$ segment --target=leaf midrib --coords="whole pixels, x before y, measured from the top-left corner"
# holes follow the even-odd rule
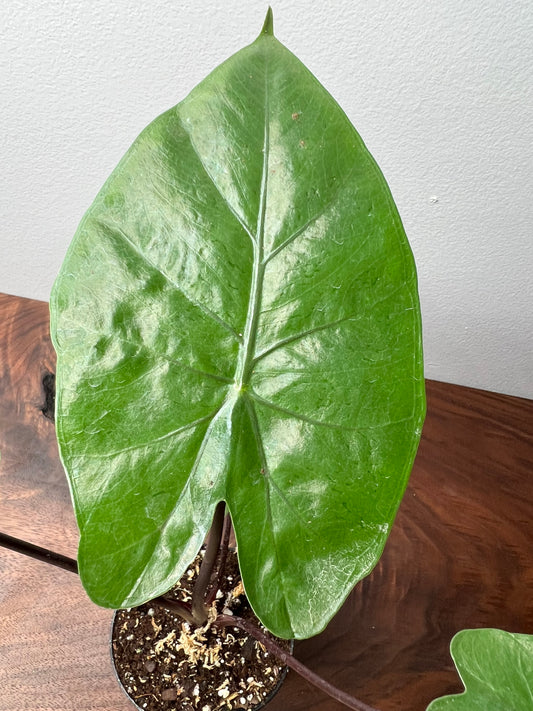
[[[264,254],[264,239],[266,212],[270,142],[270,119],[268,73],[268,64],[265,56],[264,97],[263,162],[260,189],[260,197],[256,233],[256,238],[253,245],[254,249],[254,257],[251,287],[243,339],[243,344],[240,348],[238,361],[235,376],[235,385],[238,390],[243,391],[248,387],[253,369],[255,350],[265,271]]]

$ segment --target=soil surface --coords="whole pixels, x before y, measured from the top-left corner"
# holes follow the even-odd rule
[[[217,628],[211,621],[201,628],[195,628],[174,613],[147,602],[138,608],[117,611],[114,624],[112,647],[117,673],[124,688],[140,709],[148,711],[216,711],[220,710],[255,709],[270,698],[284,678],[287,670],[260,643],[236,627]],[[236,554],[230,551],[226,562],[224,579],[216,595],[210,615],[211,620],[218,614],[231,614],[255,621],[261,630],[272,637],[256,619],[246,599],[240,578]],[[201,553],[187,571],[178,585],[165,596],[189,603],[201,559]],[[285,651],[290,651],[291,643],[286,640],[276,640]]]

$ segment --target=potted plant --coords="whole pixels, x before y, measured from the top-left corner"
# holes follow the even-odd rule
[[[175,107],[160,116],[142,132],[107,181],[80,224],[53,289],[51,300],[51,332],[57,355],[56,429],[80,531],[78,565],[82,583],[93,602],[109,608],[170,607],[191,629],[238,627],[260,639],[264,648],[297,668],[298,664],[264,630],[281,639],[301,639],[320,633],[338,610],[355,584],[370,572],[380,557],[405,488],[419,441],[425,409],[420,315],[415,265],[396,207],[381,172],[342,110],[306,68],[274,36],[270,9],[258,39],[222,64]],[[263,628],[213,604],[232,530],[235,541],[242,591]],[[170,598],[168,592],[193,564],[211,528],[209,539],[190,597]],[[333,691],[341,701],[358,709],[370,708]]]
[[[142,133],[107,182],[80,225],[52,294],[52,332],[58,355],[57,432],[81,533],[79,563],[83,583],[95,603],[110,607],[137,606],[122,613],[118,625],[127,639],[135,626],[153,631],[152,643],[167,655],[188,645],[202,667],[217,666],[209,651],[197,652],[207,639],[233,637],[242,660],[262,657],[278,682],[285,662],[352,709],[371,709],[316,677],[290,654],[290,644],[274,638],[304,638],[320,631],[334,615],[352,588],[377,562],[402,495],[418,443],[424,412],[420,321],[414,264],[401,224],[384,179],[340,108],[294,56],[274,39],[270,10],[259,38],[218,68],[179,105],[160,117]],[[464,630],[452,640],[451,652],[465,685],[465,693],[435,700],[427,710],[530,709],[533,691],[533,637],[496,630]],[[257,708],[270,694],[233,693],[224,681],[215,690],[215,702],[202,705],[194,688],[184,689],[171,680],[160,708]],[[0,544],[78,572],[78,562],[0,534]],[[162,663],[157,651],[140,667],[143,675]],[[163,633],[160,615],[167,615],[171,629]],[[236,555],[228,550],[233,530]],[[181,577],[182,588],[168,592]]]

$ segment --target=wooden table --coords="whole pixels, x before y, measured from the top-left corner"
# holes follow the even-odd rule
[[[533,401],[431,381],[427,382],[428,414],[412,478],[383,556],[373,573],[356,587],[343,608],[322,635],[296,645],[296,657],[337,685],[383,711],[423,711],[431,698],[462,689],[447,651],[452,634],[465,627],[496,627],[533,634]],[[0,711],[131,710],[131,706],[117,686],[109,658],[110,611],[96,607],[86,596],[76,576],[1,548],[0,553]],[[46,409],[42,377],[54,371],[54,357],[48,334],[48,304],[0,294],[0,530],[75,558],[77,535],[67,484],[57,453],[53,423],[41,411]],[[282,690],[269,707],[269,711],[340,711],[341,707],[291,672]]]

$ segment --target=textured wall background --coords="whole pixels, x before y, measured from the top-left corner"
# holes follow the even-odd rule
[[[427,376],[434,378],[533,398],[533,41],[533,8],[530,0],[456,0],[334,1],[313,6],[306,0],[279,0],[273,4],[276,34],[317,76],[346,111],[380,165],[393,191],[417,260],[424,321]],[[139,4],[121,0],[10,0],[0,8],[0,199],[1,231],[0,291],[47,300],[51,285],[80,218],[106,178],[140,130],[157,115],[183,98],[215,65],[255,38],[261,28],[267,4],[258,0],[148,1]]]

